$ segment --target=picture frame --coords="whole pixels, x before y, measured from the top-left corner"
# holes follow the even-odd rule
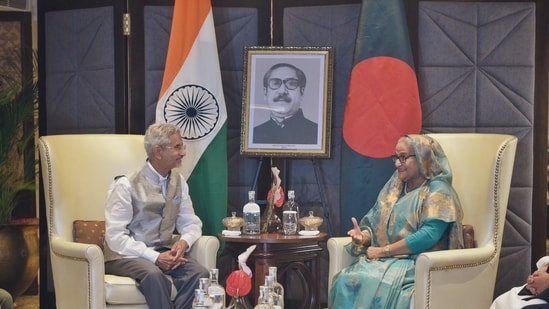
[[[250,156],[286,157],[331,158],[331,126],[333,74],[333,47],[272,47],[252,46],[244,48],[243,93],[240,154]]]

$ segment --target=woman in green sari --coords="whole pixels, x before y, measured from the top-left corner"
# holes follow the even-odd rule
[[[346,247],[347,252],[359,258],[334,277],[329,297],[329,307],[333,309],[368,308],[409,308],[414,289],[415,259],[420,252],[463,248],[462,223],[463,214],[458,197],[451,184],[452,174],[447,158],[438,142],[425,135],[410,135],[400,138],[395,148],[394,162],[397,169],[379,193],[376,204],[362,219],[359,226],[356,219],[352,218],[354,228],[347,233],[353,240]]]

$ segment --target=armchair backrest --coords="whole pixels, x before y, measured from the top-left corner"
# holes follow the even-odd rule
[[[502,239],[514,160],[517,140],[515,136],[495,134],[464,133],[456,134],[428,134],[440,143],[450,162],[453,174],[453,185],[459,196],[464,213],[463,223],[473,225],[477,247],[483,247],[491,243],[498,248],[498,257]]]
[[[102,134],[75,134],[73,135],[62,135],[42,136],[39,141],[40,156],[44,187],[49,236],[55,236],[65,240],[72,241],[72,225],[75,220],[104,220],[104,209],[108,188],[115,176],[129,173],[143,165],[146,159],[142,135]]]
[[[415,308],[488,308],[492,300],[498,268],[512,175],[517,144],[517,138],[511,135],[471,133],[460,133],[456,134],[429,134],[440,143],[449,159],[453,173],[453,184],[459,196],[464,212],[464,223],[473,225],[478,248],[461,250],[453,252],[445,251],[431,252],[420,254],[416,262]]]

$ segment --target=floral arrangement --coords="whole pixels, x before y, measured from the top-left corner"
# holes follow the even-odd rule
[[[251,290],[252,285],[251,278],[245,271],[241,270],[235,270],[227,277],[226,282],[226,292],[229,296],[234,297],[243,297],[249,294]]]
[[[265,233],[269,232],[269,225],[272,218],[276,215],[273,207],[279,208],[283,206],[285,198],[284,192],[281,186],[281,180],[279,176],[280,170],[276,167],[271,167],[271,171],[272,181],[271,186],[267,194],[267,205],[264,217],[265,219],[263,223],[262,222],[261,232]]]
[[[238,256],[239,269],[232,272],[226,279],[226,293],[233,298],[232,299],[229,305],[228,309],[251,309],[252,307],[245,298],[250,292],[252,288],[252,272],[246,263],[249,256],[255,249],[257,245],[252,245],[244,252]]]

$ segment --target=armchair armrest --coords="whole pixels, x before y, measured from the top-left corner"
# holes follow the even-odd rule
[[[64,240],[56,236],[52,236],[50,246],[52,269],[54,269],[53,276],[56,298],[56,303],[58,308],[104,308],[105,304],[104,285],[104,260],[103,253],[100,247],[96,245],[79,243]]]
[[[53,235],[50,247],[52,267],[54,270],[54,283],[56,295],[56,303],[58,308],[105,308],[105,301],[106,297],[105,292],[105,280],[104,257],[102,250],[97,244],[89,244],[67,241]],[[217,238],[212,236],[201,236],[193,245],[187,254],[196,260],[208,269],[216,267],[217,252],[220,246]],[[119,277],[123,280],[134,280],[124,277]],[[110,300],[113,300],[112,295]]]
[[[203,235],[195,242],[188,253],[188,255],[196,260],[205,267],[209,270],[216,267],[217,252],[218,252],[220,245],[219,241],[216,237],[212,236],[205,236]]]
[[[351,241],[351,237],[330,237],[327,242],[327,246],[329,254],[329,265],[328,284],[328,288],[330,288],[332,283],[333,277],[340,271],[345,267],[350,265],[356,258],[348,254],[344,247],[347,244]]]
[[[492,301],[495,280],[495,276],[488,273],[497,272],[498,257],[494,257],[495,249],[492,244],[480,248],[449,250],[421,253],[416,260],[415,285],[415,308],[459,308],[463,306],[463,296],[467,297],[467,303],[474,304],[479,308],[488,308]],[[436,286],[436,293],[432,290]]]

